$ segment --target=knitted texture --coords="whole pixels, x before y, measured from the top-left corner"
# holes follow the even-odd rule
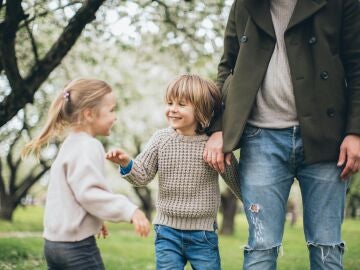
[[[219,176],[217,172],[209,166],[203,159],[203,152],[208,136],[206,135],[186,136],[180,135],[170,127],[159,131],[154,134],[143,151],[134,161],[133,167],[130,173],[123,177],[132,184],[138,186],[143,186],[149,183],[155,176],[158,171],[159,192],[156,204],[157,214],[153,223],[165,225],[176,229],[189,230],[204,230],[213,231],[219,205],[220,205]],[[238,172],[238,163],[233,155],[231,165],[226,166],[226,171],[223,176],[225,181],[238,198],[240,198],[240,186]]]
[[[297,117],[293,88],[288,60],[286,50],[284,38],[284,33],[289,22],[297,1],[295,0],[290,1],[286,0],[270,0],[270,10],[276,36],[277,42],[268,67],[265,77],[257,95],[252,112],[248,120],[250,124],[258,127],[269,128],[284,128],[297,125],[299,124]]]

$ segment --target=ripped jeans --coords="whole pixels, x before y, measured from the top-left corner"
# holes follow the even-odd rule
[[[244,270],[271,270],[276,269],[276,262],[283,235],[287,201],[294,178],[298,179],[303,201],[303,213],[304,231],[310,255],[310,270],[317,270],[324,269],[329,270],[342,269],[342,258],[344,250],[344,244],[341,239],[341,227],[344,212],[346,192],[348,181],[342,181],[340,177],[341,169],[336,166],[336,162],[327,162],[312,164],[305,164],[303,146],[299,126],[285,129],[262,129],[247,125],[245,129],[241,140],[240,169],[241,185],[244,207],[249,226],[249,239],[244,251]]]

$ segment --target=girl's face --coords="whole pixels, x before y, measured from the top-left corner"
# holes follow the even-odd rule
[[[187,135],[187,136],[196,134],[197,122],[195,118],[195,114],[194,107],[189,101],[183,100],[168,100],[166,107],[166,117],[171,127],[175,129],[177,133],[183,135]]]
[[[115,109],[116,105],[116,98],[113,92],[109,92],[111,93],[106,94],[102,99],[98,109],[97,110],[94,114],[92,121],[89,123],[90,131],[93,136],[108,136],[110,133],[110,131],[117,118],[116,117]]]

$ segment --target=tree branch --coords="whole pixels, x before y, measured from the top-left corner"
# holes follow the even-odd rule
[[[2,67],[5,72],[9,82],[12,89],[16,89],[20,92],[25,96],[28,91],[26,91],[27,88],[23,81],[18,68],[16,55],[15,48],[15,42],[16,34],[18,27],[20,21],[24,18],[24,14],[21,5],[21,0],[15,0],[11,1],[6,1],[6,11],[5,20],[0,25],[0,55],[1,63]],[[16,103],[15,96],[9,95],[6,99],[6,102],[11,110],[12,103]],[[5,108],[2,103],[5,102],[5,100],[1,102],[0,111],[0,120],[5,119]],[[11,115],[14,116],[15,114]]]
[[[35,62],[37,65],[39,61],[39,58],[36,42],[29,25],[29,23],[27,19],[25,21],[25,26],[27,31],[30,38],[30,40],[34,56]]]
[[[36,15],[31,17],[32,18],[27,19],[27,22],[30,23],[38,18],[44,17],[51,13],[53,13],[59,10],[63,10],[64,8],[83,3],[83,1],[75,1],[68,3],[64,5],[58,7],[52,10],[48,10],[40,13]],[[21,23],[19,27],[19,29],[20,29],[26,26],[25,23]]]
[[[0,196],[4,196],[5,192],[5,184],[2,172],[3,167],[2,166],[2,160],[0,157]]]
[[[106,0],[87,0],[71,19],[56,42],[53,45],[43,59],[33,66],[29,75],[23,80],[17,71],[16,76],[10,76],[7,74],[12,90],[10,94],[0,103],[0,127],[9,121],[21,109],[28,103],[32,103],[34,95],[43,82],[47,79],[49,75],[60,63],[78,39],[86,25],[95,19],[95,13],[103,3]],[[16,63],[15,50],[8,52],[11,53],[13,61],[12,66],[17,66]],[[7,47],[1,39],[0,41],[1,47]],[[19,0],[13,0],[8,3],[19,2]],[[2,50],[2,54],[4,55],[4,50]],[[13,41],[12,45],[14,45],[14,38]],[[5,64],[4,67],[6,69]]]
[[[14,198],[16,205],[20,203],[21,198],[23,198],[27,193],[32,186],[47,172],[50,167],[49,165],[45,164],[45,162],[42,162],[43,168],[36,176],[29,175],[24,182],[23,182],[17,187]]]
[[[203,42],[195,38],[195,36],[190,33],[183,27],[178,27],[177,23],[172,19],[171,13],[168,5],[162,1],[160,0],[154,0],[152,1],[157,3],[164,8],[165,14],[164,23],[168,24],[174,28],[176,30],[183,33],[188,39],[193,40],[198,43],[202,43]],[[187,1],[185,0],[185,2],[190,2],[192,1]]]
[[[9,149],[7,157],[7,163],[10,170],[9,189],[9,193],[12,194],[14,193],[16,188],[15,184],[17,177],[18,169],[20,165],[21,161],[21,157],[19,156],[15,162],[13,158],[17,142],[22,138],[22,131],[26,129],[27,129],[26,118],[26,112],[24,112],[23,124],[21,129],[17,132],[15,137],[9,146]]]

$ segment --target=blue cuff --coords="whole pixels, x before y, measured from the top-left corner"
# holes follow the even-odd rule
[[[125,175],[129,173],[130,173],[131,170],[133,165],[133,160],[130,160],[129,164],[125,167],[121,167],[121,165],[119,170],[121,174],[121,175]]]

